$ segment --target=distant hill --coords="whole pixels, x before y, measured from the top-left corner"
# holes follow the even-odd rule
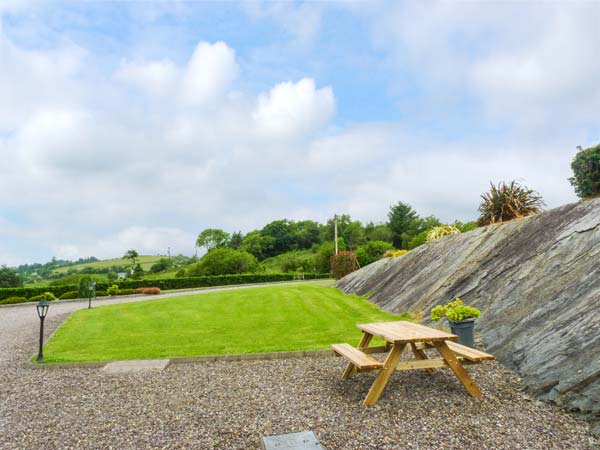
[[[130,266],[130,260],[123,258],[117,258],[113,259],[110,259],[94,262],[67,266],[58,268],[53,271],[53,273],[60,274],[65,274],[71,271],[79,271],[86,268],[101,269],[109,268],[113,266]],[[140,256],[136,259],[145,271],[148,271],[151,266],[162,258],[166,258],[166,256]]]

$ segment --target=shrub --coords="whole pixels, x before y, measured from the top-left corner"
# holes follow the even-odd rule
[[[20,287],[24,284],[21,278],[14,269],[9,268],[4,266],[0,266],[0,288],[5,288]]]
[[[349,251],[343,251],[332,257],[331,262],[331,269],[332,277],[337,280],[342,278],[348,274],[356,270],[358,266],[356,257],[353,252]]]
[[[431,319],[434,321],[438,321],[445,317],[452,321],[459,321],[471,318],[478,318],[480,315],[480,311],[476,308],[464,305],[462,299],[456,298],[455,300],[445,305],[439,305],[433,308],[431,312]]]
[[[154,263],[150,268],[150,273],[157,273],[162,272],[167,270],[172,266],[172,262],[169,259],[165,258],[161,258],[158,262]]]
[[[239,274],[256,270],[258,266],[258,262],[256,258],[248,252],[226,248],[215,248],[207,253],[198,263],[194,265],[188,270],[187,274],[193,276],[204,276],[234,274]]]
[[[105,291],[111,296],[115,296],[118,295],[119,291],[119,286],[115,284],[111,286]]]
[[[596,146],[581,150],[575,155],[571,164],[573,172],[573,177],[569,178],[570,183],[574,188],[577,195],[581,198],[585,199],[600,195],[600,144]]]
[[[540,195],[536,192],[521,185],[516,181],[512,181],[509,185],[501,181],[496,187],[492,182],[489,192],[481,195],[482,201],[478,209],[480,216],[477,223],[482,226],[511,220],[524,217],[538,213],[542,210],[544,203]]]
[[[73,299],[80,298],[79,296],[79,292],[77,291],[69,291],[60,295],[59,299],[63,300],[64,299]]]
[[[29,298],[30,303],[31,302],[37,302],[45,298],[48,301],[52,301],[56,300],[56,296],[51,292],[43,292],[45,293]]]
[[[130,289],[119,289],[118,291],[118,295],[131,295],[135,293],[135,291],[136,290],[128,288]]]
[[[80,278],[79,285],[78,294],[79,298],[87,298],[89,295],[89,286],[92,281],[92,277],[88,276],[84,276]]]
[[[394,249],[393,245],[391,243],[383,241],[371,241],[363,246],[359,247],[356,251],[356,256],[357,260],[361,267],[363,267],[384,257],[385,253]]]
[[[96,291],[96,297],[101,297],[108,296],[108,295],[107,291],[103,290],[98,290],[100,291]]]
[[[0,304],[16,304],[21,303],[28,302],[28,299],[25,297],[20,297],[14,296],[16,297],[10,297],[0,301]]]
[[[427,232],[426,239],[428,243],[446,236],[460,234],[461,232],[459,229],[451,225],[444,225],[442,226],[434,227]]]
[[[407,251],[409,250],[403,249],[395,251],[394,251],[392,255],[395,258],[403,255],[409,252]]]
[[[135,289],[135,294],[154,295],[160,294],[161,293],[160,288],[156,287],[143,287]]]

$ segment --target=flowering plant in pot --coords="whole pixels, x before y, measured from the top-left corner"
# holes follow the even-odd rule
[[[445,317],[448,319],[452,333],[458,335],[458,343],[471,347],[474,346],[474,320],[479,317],[481,313],[479,309],[469,306],[464,305],[462,299],[457,298],[445,305],[438,305],[431,310],[431,320],[438,321]]]

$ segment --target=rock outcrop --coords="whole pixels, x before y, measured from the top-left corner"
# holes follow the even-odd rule
[[[386,258],[363,268],[343,278],[336,285],[347,293],[370,294],[370,300],[389,312],[424,311],[427,318],[432,307],[460,296],[467,304],[481,308],[482,315],[477,324],[477,331],[490,351],[504,364],[518,372],[528,387],[537,396],[583,413],[596,422],[596,432],[600,429],[600,199],[563,206],[526,219],[480,228],[467,233],[447,237],[420,247],[399,258]]]

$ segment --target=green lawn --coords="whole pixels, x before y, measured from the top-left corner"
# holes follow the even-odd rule
[[[152,300],[144,302],[103,306],[77,311],[67,319],[44,348],[45,362],[71,362],[158,358],[183,356],[325,349],[332,343],[345,342],[356,344],[361,335],[355,324],[376,321],[402,320],[408,317],[385,313],[360,297],[344,294],[332,287],[324,287],[311,282],[306,284],[251,288]]]

